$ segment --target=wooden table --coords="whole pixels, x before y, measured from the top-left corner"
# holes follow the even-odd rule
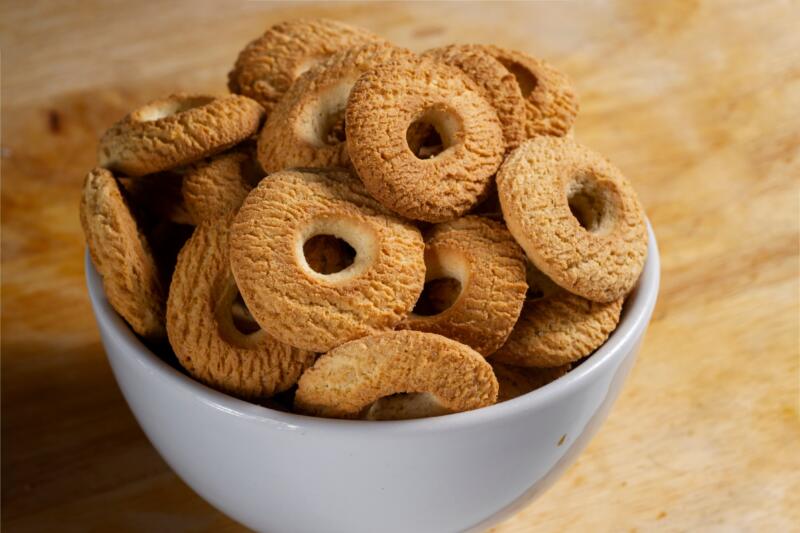
[[[273,22],[302,15],[332,17],[363,26],[418,50],[453,41],[495,42],[546,56],[574,78],[583,102],[576,133],[583,142],[603,152],[626,171],[640,193],[659,240],[664,268],[660,300],[638,363],[612,415],[576,465],[541,499],[497,528],[496,532],[700,530],[797,531],[800,526],[800,429],[798,422],[798,297],[800,205],[800,11],[797,4],[756,2],[616,2],[609,4],[491,4],[289,5],[265,3],[4,2],[0,12],[2,59],[2,526],[6,531],[241,531],[241,527],[210,507],[177,478],[155,452],[131,416],[109,370],[92,317],[83,279],[83,241],[76,213],[82,176],[93,164],[96,139],[104,129],[139,102],[176,89],[223,91],[226,73],[240,48]]]

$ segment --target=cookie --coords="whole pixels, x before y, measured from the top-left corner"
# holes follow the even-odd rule
[[[345,127],[348,152],[353,165],[368,191],[386,207],[408,218],[430,222],[442,222],[460,217],[487,195],[494,175],[502,160],[505,144],[497,113],[481,95],[476,85],[459,69],[428,59],[403,59],[382,65],[362,75],[353,88],[347,105]],[[426,144],[434,146],[440,142],[442,150],[436,154],[424,153],[420,149]],[[436,140],[427,140],[417,132],[428,130]]]
[[[579,108],[578,100],[569,78],[549,63],[521,52],[490,45],[478,45],[478,47],[491,55],[506,67],[509,72],[515,77],[525,102],[526,129],[527,137],[532,138],[540,135],[563,136],[569,131],[577,116]]]
[[[435,334],[410,331],[395,331],[362,338],[342,345],[321,356],[309,370],[300,378],[294,404],[297,411],[313,415],[340,418],[358,418],[372,404],[381,398],[399,393],[431,393],[443,407],[451,412],[468,411],[493,404],[497,399],[498,384],[490,366],[481,355],[465,345]]]
[[[80,208],[81,223],[93,264],[102,278],[105,295],[112,306],[126,321],[136,333],[148,339],[156,340],[165,336],[165,292],[159,272],[149,244],[140,230],[120,189],[120,185],[110,171],[96,167],[86,175],[83,186]]]
[[[219,97],[178,93],[165,98],[153,101],[134,111],[106,131],[99,143],[98,158],[100,166],[131,176],[140,176],[183,166],[223,151],[246,139],[257,132],[264,117],[264,110],[257,102],[244,96],[230,95]]]
[[[238,292],[228,261],[229,230],[229,218],[223,217],[202,222],[179,254],[167,301],[167,330],[171,346],[182,366],[196,379],[223,392],[242,398],[267,398],[294,385],[303,371],[313,363],[315,356],[313,352],[297,349],[279,342],[261,329],[250,330],[250,326],[238,327],[232,311]]]
[[[559,287],[531,265],[529,265],[528,282],[528,294],[519,319],[504,345],[492,355],[492,360],[524,367],[558,367],[578,360],[590,354],[603,344],[618,324],[624,299],[620,298],[608,303],[594,302],[573,294]]]
[[[477,85],[485,99],[494,107],[500,121],[505,142],[505,149],[508,153],[527,138],[526,129],[526,103],[516,79],[502,64],[480,46],[476,45],[450,45],[429,50],[422,55],[458,68],[464,72]]]
[[[535,266],[557,284],[572,293],[596,302],[613,302],[625,296],[634,286],[642,270],[647,255],[647,233],[644,213],[635,192],[623,174],[603,157],[568,138],[542,136],[526,142],[509,155],[497,175],[497,186],[503,215],[509,229]]]
[[[237,210],[251,189],[264,177],[264,173],[254,158],[255,152],[254,146],[246,144],[229,151],[194,164],[186,172],[182,184],[182,194],[187,210],[195,221],[207,220],[226,215]]]
[[[249,43],[240,53],[233,69],[228,76],[228,86],[231,92],[241,94],[254,99],[270,112],[299,76],[315,65],[337,52],[372,42],[386,42],[381,38],[370,32],[335,21],[323,19],[300,19],[276,24],[267,30],[265,34]]]
[[[439,334],[466,344],[486,357],[502,346],[518,319],[527,291],[524,253],[501,223],[477,216],[467,216],[434,227],[426,237],[425,257],[427,289],[423,291],[421,300],[428,298],[427,309],[418,302],[413,313],[399,327]],[[432,282],[447,279],[456,283],[454,297],[442,294],[447,286],[440,283],[432,286]]]
[[[259,135],[258,148],[258,158],[262,167],[268,172],[297,167],[313,167],[348,166],[349,158],[345,141],[344,114],[351,88],[362,73],[398,57],[413,57],[413,52],[384,43],[371,43],[337,53],[305,73],[297,80],[273,110]]]
[[[245,302],[256,320],[263,328],[282,342],[306,349],[323,352],[349,340],[391,329],[407,316],[422,290],[425,274],[423,238],[417,228],[394,216],[368,195],[357,178],[343,170],[283,170],[261,181],[245,200],[232,226],[231,249],[231,267]],[[319,235],[329,235],[347,242],[356,253],[351,264],[339,272],[324,274],[316,271],[309,265],[304,253],[304,243]]]

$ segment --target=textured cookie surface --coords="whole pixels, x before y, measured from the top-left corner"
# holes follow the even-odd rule
[[[483,355],[490,355],[503,344],[517,321],[524,301],[527,288],[524,253],[501,223],[475,216],[468,216],[435,226],[426,237],[426,281],[448,278],[457,280],[460,290],[454,302],[442,312],[435,313],[439,306],[434,306],[434,314],[422,315],[418,310],[402,323],[400,327],[440,334],[468,345]]]
[[[294,170],[275,173],[260,182],[244,201],[233,224],[231,242],[231,266],[244,300],[254,317],[263,328],[283,342],[307,349],[322,352],[349,340],[391,329],[410,312],[422,289],[425,275],[423,239],[418,229],[394,216],[368,195],[359,181],[347,172],[331,170]],[[305,258],[304,244],[317,235],[330,235],[347,242],[356,252],[352,264],[339,272],[324,274],[315,271]]]
[[[132,176],[140,176],[179,167],[223,151],[256,133],[264,117],[264,109],[254,100],[238,95],[230,95],[219,97],[179,93],[151,102],[129,114],[106,131],[99,143],[98,158],[100,166]]]
[[[523,395],[540,388],[566,374],[571,369],[569,364],[557,367],[547,368],[532,368],[520,367],[491,361],[492,368],[499,384],[498,402],[509,400]]]
[[[273,110],[259,136],[258,155],[261,166],[269,173],[287,168],[345,166],[349,165],[349,158],[344,137],[344,113],[350,91],[361,74],[381,64],[400,57],[413,57],[413,52],[385,43],[372,43],[339,52],[306,72],[297,80]]]
[[[509,229],[536,267],[560,286],[573,293],[597,302],[612,302],[626,295],[636,283],[645,262],[647,250],[647,232],[643,210],[633,189],[622,173],[602,156],[580,145],[571,139],[542,136],[525,142],[507,158],[497,175],[497,185],[503,215]]]
[[[254,158],[254,147],[247,144],[195,164],[187,170],[182,183],[182,195],[187,209],[193,220],[200,221],[226,215],[238,209],[249,192],[264,175]]]
[[[287,389],[296,383],[303,371],[313,363],[316,354],[280,343],[263,330],[250,326],[244,332],[237,327],[232,311],[238,292],[228,262],[229,227],[230,218],[223,217],[202,222],[179,254],[169,293],[167,305],[167,330],[170,342],[181,364],[196,379],[217,389],[241,398],[265,398]]]
[[[465,411],[491,405],[496,401],[498,388],[497,381],[490,366],[481,355],[465,345],[435,334],[410,331],[395,331],[362,338],[342,345],[321,356],[300,379],[294,405],[302,413],[337,418],[356,418],[375,401],[383,397],[403,393],[430,393],[445,408],[453,412]]]
[[[242,94],[256,100],[269,112],[302,73],[333,54],[346,49],[371,42],[384,42],[384,40],[373,33],[335,21],[323,19],[300,19],[280,23],[271,27],[260,37],[249,43],[240,53],[233,69],[229,74],[228,86],[231,92]]]
[[[492,355],[492,360],[520,366],[537,367],[556,367],[576,361],[588,355],[605,342],[609,335],[616,327],[619,320],[624,298],[607,303],[594,302],[573,294],[556,285],[531,265],[528,273],[529,297],[526,301],[519,319],[505,344]]]
[[[577,116],[579,107],[578,100],[572,85],[567,76],[550,64],[524,53],[490,45],[477,45],[483,50],[495,57],[516,78],[518,85],[525,100],[526,128],[527,137],[531,138],[540,135],[563,136],[569,131]]]
[[[506,67],[479,45],[449,45],[426,51],[423,55],[459,68],[475,82],[484,98],[493,106],[501,123],[507,152],[515,148],[527,138],[526,127],[526,102],[516,78]]]
[[[430,222],[443,222],[462,215],[487,195],[493,176],[502,160],[505,144],[497,113],[481,95],[476,85],[460,69],[428,59],[408,59],[395,61],[378,67],[361,76],[351,91],[346,112],[346,128],[347,147],[351,162],[370,193],[388,208],[408,218]],[[421,151],[421,146],[415,146],[417,154],[409,144],[414,129],[427,129],[440,137],[442,151],[426,158]]]
[[[165,335],[164,317],[165,295],[158,269],[149,245],[139,228],[121,192],[119,184],[110,171],[97,168],[89,172],[84,181],[80,209],[81,223],[93,264],[102,278],[105,294],[113,308],[127,321],[135,332],[147,338],[158,339]]]

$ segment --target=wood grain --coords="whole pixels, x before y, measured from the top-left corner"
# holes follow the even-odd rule
[[[4,2],[0,8],[2,60],[2,526],[9,531],[242,531],[238,526],[202,501],[171,472],[147,441],[123,402],[105,360],[84,287],[77,206],[82,176],[93,165],[96,137],[127,110],[153,96],[178,89],[221,91],[237,50],[271,23],[289,17],[322,15],[361,25],[417,50],[452,42],[492,42],[526,50],[551,60],[574,78],[582,99],[577,138],[606,154],[627,172],[640,194],[659,239],[664,269],[660,300],[637,366],[607,423],[579,460],[546,495],[494,531],[787,531],[800,529],[800,425],[798,421],[800,222],[800,10],[792,2],[663,2],[460,4],[305,4],[93,1],[80,3]]]

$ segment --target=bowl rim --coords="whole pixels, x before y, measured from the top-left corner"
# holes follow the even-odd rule
[[[657,300],[660,280],[660,257],[654,233],[648,220],[648,255],[641,275],[633,292],[627,298],[620,323],[606,341],[593,355],[574,370],[540,388],[510,400],[474,410],[435,417],[408,420],[380,421],[328,419],[280,411],[239,399],[211,388],[172,367],[145,346],[124,321],[113,309],[105,296],[100,276],[95,269],[87,249],[84,260],[87,287],[99,330],[125,348],[123,356],[133,355],[134,361],[158,379],[165,380],[212,408],[230,415],[257,422],[281,425],[283,429],[308,430],[329,428],[391,432],[443,431],[496,421],[557,401],[585,384],[604,367],[626,354],[636,337],[647,327]],[[111,357],[104,343],[109,361]]]

